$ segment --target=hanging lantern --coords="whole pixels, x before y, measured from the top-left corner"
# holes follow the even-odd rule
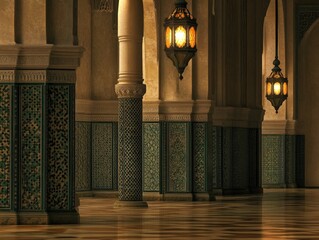
[[[166,54],[173,62],[178,71],[180,80],[184,79],[182,75],[189,61],[195,54],[197,50],[196,47],[196,37],[197,25],[196,20],[191,14],[187,8],[187,2],[184,0],[175,0],[175,10],[166,18],[164,22],[165,38],[165,49]]]
[[[276,44],[276,51],[275,60],[273,61],[274,67],[272,70],[272,72],[266,81],[266,98],[270,101],[272,105],[275,109],[277,114],[279,108],[286,99],[287,99],[288,95],[288,79],[284,77],[279,66],[280,62],[278,58],[278,2],[279,1],[275,0],[276,19],[275,20],[276,24],[275,29],[276,27],[276,34],[275,38]]]

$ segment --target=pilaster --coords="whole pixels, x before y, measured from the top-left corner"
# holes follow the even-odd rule
[[[1,186],[7,186],[4,192],[4,201],[1,209],[0,220],[1,224],[34,224],[79,223],[79,215],[75,207],[74,171],[74,133],[75,69],[78,65],[82,49],[77,47],[58,47],[50,45],[36,46],[13,45],[13,46],[0,46],[0,85],[3,89],[1,103],[5,108],[1,113],[1,124],[4,129],[6,138],[3,138],[2,143],[9,151],[5,156],[3,181],[7,182]]]

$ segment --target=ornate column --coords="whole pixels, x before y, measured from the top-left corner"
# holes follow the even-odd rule
[[[142,48],[143,26],[143,5],[142,0],[133,0],[127,1],[120,0],[118,14],[119,59],[119,78],[118,83],[115,88],[119,101],[118,140],[119,188],[119,200],[115,203],[114,207],[147,207],[147,203],[143,201],[142,172],[142,98],[146,91],[146,87],[143,83],[142,74]]]

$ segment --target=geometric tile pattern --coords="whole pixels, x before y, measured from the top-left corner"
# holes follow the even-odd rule
[[[113,123],[92,123],[92,189],[96,190],[100,189],[111,190],[113,189]]]
[[[105,239],[125,239],[129,240],[138,239],[186,240],[193,239],[199,240],[216,239],[224,240],[229,239],[243,240],[256,239],[318,239],[319,233],[319,191],[315,189],[294,189],[280,190],[265,190],[264,195],[244,196],[218,196],[216,202],[170,202],[148,201],[148,209],[138,210],[127,210],[113,209],[114,199],[88,198],[82,198],[80,208],[81,224],[74,226],[63,225],[13,226],[7,226],[0,229],[1,239]]]
[[[159,192],[160,190],[160,132],[160,123],[145,123],[144,121],[143,126],[143,176],[144,174],[143,181],[143,191],[145,192],[149,191],[150,192]]]
[[[170,122],[172,123],[168,123],[168,134],[167,138],[168,142],[167,158],[168,164],[168,192],[189,192],[189,180],[190,182],[188,171],[189,173],[189,162],[188,164],[189,159],[188,132],[188,123],[176,123]]]
[[[70,124],[72,117],[72,112],[70,112],[69,101],[70,97],[69,95],[72,88],[67,85],[49,85],[48,90],[48,117],[47,121],[48,125],[47,154],[48,158],[47,167],[47,198],[48,210],[69,210],[69,200],[71,192],[69,188],[73,181],[70,174],[72,167],[69,163],[75,159],[69,159],[70,153],[74,152],[70,148],[69,141],[74,137],[69,138],[73,131]]]
[[[43,188],[42,161],[43,155],[42,146],[42,131],[43,133],[42,124],[43,117],[42,110],[43,106],[42,95],[43,91],[41,85],[22,85],[20,88],[20,111],[21,115],[20,130],[20,164],[20,180],[21,184],[20,197],[20,206],[21,210],[40,210],[43,208],[42,201]]]
[[[11,133],[11,88],[9,85],[0,85],[0,145],[0,208],[2,209],[6,208],[10,208],[11,204],[10,205],[11,196],[10,198],[11,188],[10,163],[11,155],[10,157],[11,151],[10,149]]]
[[[91,138],[91,122],[76,122],[75,127],[75,155],[75,185],[76,191],[91,191],[91,143],[92,145]]]
[[[193,123],[193,133],[192,137],[193,145],[192,143],[193,169],[193,192],[205,192],[207,188],[206,185],[206,171],[207,173],[206,166],[206,162],[207,162],[206,158],[207,140],[207,123]]]
[[[262,181],[263,187],[285,187],[285,135],[263,135],[262,138]]]
[[[119,104],[118,141],[119,142],[118,146],[119,178],[119,201],[142,201],[143,197],[142,192],[143,185],[142,156],[142,98],[119,98]]]

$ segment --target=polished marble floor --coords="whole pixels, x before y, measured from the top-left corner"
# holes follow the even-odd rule
[[[211,202],[148,202],[150,208],[142,210],[118,210],[112,208],[115,199],[91,198],[81,198],[80,212],[81,216],[81,225],[29,226],[0,226],[0,240],[19,239],[115,239],[162,239],[179,240],[192,239],[196,240],[207,239],[319,239],[319,189],[291,189],[289,190],[265,190],[264,195],[246,196],[231,196],[217,197],[217,201]]]

